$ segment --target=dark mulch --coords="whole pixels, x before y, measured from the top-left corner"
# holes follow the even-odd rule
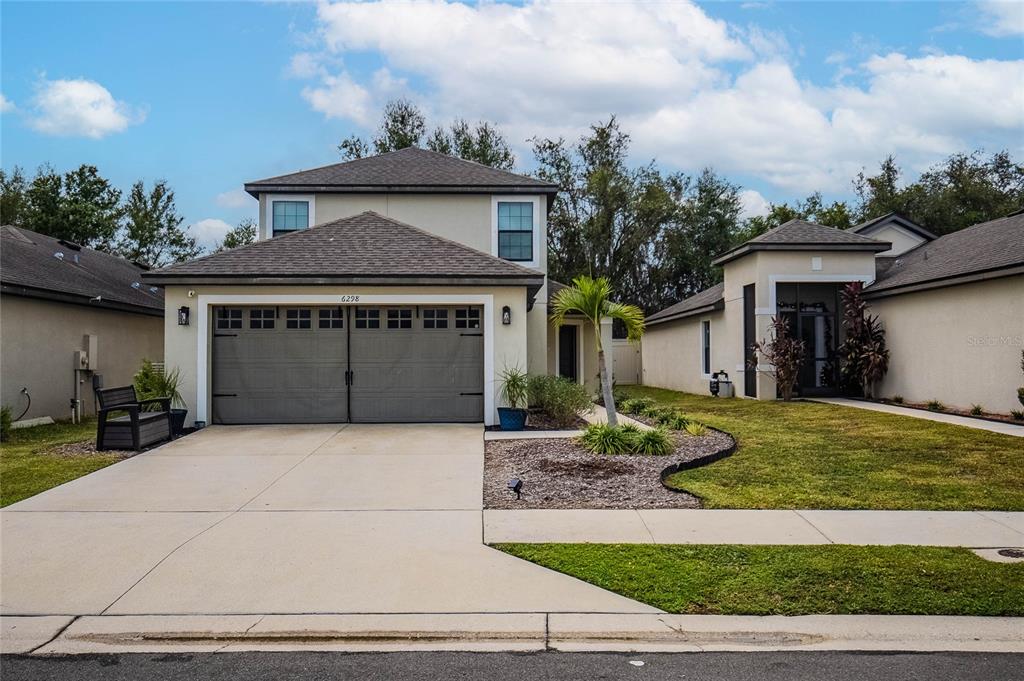
[[[699,438],[673,432],[677,444],[676,452],[667,456],[603,456],[590,453],[571,438],[487,441],[485,450],[484,493],[484,508],[513,509],[536,508],[570,509],[645,508],[700,508],[700,502],[695,496],[666,489],[660,482],[660,472],[672,464],[707,456],[732,444],[732,439],[724,433],[711,431]],[[522,499],[518,501],[506,486],[511,477],[524,480]]]
[[[529,431],[562,430],[581,430],[586,428],[588,423],[580,417],[576,417],[575,421],[568,425],[558,424],[546,414],[535,410],[531,410],[528,417],[524,430]],[[487,430],[496,431],[501,431],[500,426],[495,425],[487,427]]]

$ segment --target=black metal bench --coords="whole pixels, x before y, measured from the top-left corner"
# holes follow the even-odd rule
[[[138,452],[144,447],[171,438],[171,398],[167,397],[142,400],[138,399],[134,386],[100,389],[96,391],[99,406],[98,415],[97,450],[118,449],[133,449]],[[145,411],[144,407],[159,404],[162,410],[156,411]],[[126,415],[111,418],[110,413],[125,410]]]

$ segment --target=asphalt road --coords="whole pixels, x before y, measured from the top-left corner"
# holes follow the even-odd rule
[[[0,658],[0,674],[4,681],[109,681],[164,681],[174,679],[281,681],[292,679],[381,681],[482,679],[486,681],[513,681],[630,679],[640,681],[760,681],[764,680],[801,681],[814,680],[917,681],[976,680],[1011,681],[1024,678],[1024,655],[976,653],[932,653],[928,654],[817,652],[667,654],[551,653],[520,654],[428,653],[280,653],[91,655],[45,658],[12,656]]]

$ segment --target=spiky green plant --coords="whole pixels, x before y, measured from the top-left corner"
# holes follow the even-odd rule
[[[618,455],[630,453],[633,449],[635,436],[621,428],[604,423],[589,425],[580,438],[580,443],[587,449],[595,454],[608,455]]]
[[[694,421],[690,421],[685,427],[685,431],[692,436],[702,436],[706,434],[708,430],[704,424]]]
[[[607,279],[603,278],[594,279],[588,276],[580,276],[573,279],[573,284],[559,291],[552,302],[551,322],[557,328],[563,324],[567,316],[581,316],[588,321],[593,328],[597,349],[599,375],[603,399],[609,425],[616,426],[617,422],[611,378],[606,370],[605,363],[605,351],[601,337],[601,324],[604,319],[619,320],[625,328],[629,341],[636,342],[642,337],[644,330],[644,315],[641,309],[633,305],[619,303],[612,300],[613,289]]]
[[[654,429],[644,431],[639,434],[635,441],[634,450],[637,454],[661,456],[669,454],[674,449],[672,441],[663,429]]]

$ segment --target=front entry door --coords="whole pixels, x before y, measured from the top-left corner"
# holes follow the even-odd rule
[[[558,374],[575,382],[579,381],[578,370],[578,335],[579,327],[575,325],[564,325],[559,328],[558,347],[559,351],[558,362]]]

